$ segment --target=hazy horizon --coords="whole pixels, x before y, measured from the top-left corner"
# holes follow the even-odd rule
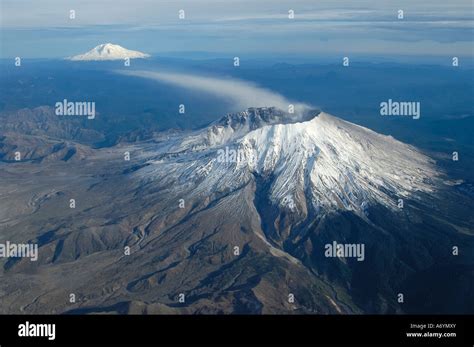
[[[0,59],[19,56],[23,58],[60,58],[85,52],[101,43],[110,42],[156,55],[184,52],[207,52],[211,55],[253,56],[262,57],[276,54],[300,57],[380,56],[395,61],[400,57],[445,57],[456,56],[473,58],[471,40],[474,30],[472,15],[473,7],[471,2],[466,0],[446,1],[431,0],[421,4],[408,1],[393,3],[384,1],[374,4],[368,1],[353,2],[347,1],[323,1],[313,4],[303,1],[289,1],[285,0],[253,2],[245,0],[234,1],[229,3],[216,0],[182,1],[178,3],[171,1],[76,1],[64,2],[56,0],[43,1],[40,8],[31,0],[2,0]],[[403,19],[398,18],[398,10],[403,10]],[[179,10],[184,10],[184,18],[179,18]],[[289,18],[289,10],[294,10],[294,18]],[[70,10],[74,11],[74,19],[70,18]]]

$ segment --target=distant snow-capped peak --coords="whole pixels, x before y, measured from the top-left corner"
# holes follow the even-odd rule
[[[145,58],[150,57],[150,55],[137,51],[129,50],[121,46],[110,43],[105,43],[107,44],[102,44],[95,47],[91,50],[83,54],[82,54],[67,58],[68,60],[77,61],[93,61],[116,60],[122,60],[128,58],[132,59],[139,58]]]

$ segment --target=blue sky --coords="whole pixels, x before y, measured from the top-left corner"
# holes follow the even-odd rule
[[[311,1],[307,0],[232,0],[175,0],[169,1],[145,0],[1,0],[1,57],[57,58],[82,53],[101,43],[110,42],[129,48],[157,55],[171,52],[210,52],[234,56],[282,54],[300,56],[351,55],[382,55],[393,57],[398,55],[427,56],[473,56],[474,14],[473,2],[469,0],[380,1],[352,0]],[[180,9],[185,9],[186,18],[182,21],[177,17]],[[404,20],[399,20],[396,14],[399,9],[404,11]],[[295,11],[295,19],[289,19],[287,12],[291,9]],[[76,18],[72,20],[68,17],[70,10],[76,10]]]

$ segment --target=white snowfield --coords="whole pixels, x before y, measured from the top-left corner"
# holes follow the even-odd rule
[[[381,135],[368,129],[342,120],[323,112],[306,121],[271,124],[282,119],[280,117],[263,120],[254,114],[264,110],[268,113],[277,112],[271,109],[249,109],[248,111],[235,114],[231,122],[221,122],[184,138],[178,138],[175,145],[160,150],[160,163],[150,161],[150,165],[136,173],[143,179],[152,180],[159,179],[166,183],[167,173],[179,174],[182,185],[172,184],[181,194],[204,195],[219,191],[230,191],[239,189],[258,177],[269,182],[268,198],[274,205],[300,212],[310,209],[317,212],[343,209],[364,213],[371,204],[380,204],[396,210],[398,201],[419,192],[430,193],[435,191],[440,173],[436,170],[434,161],[413,147],[396,140],[392,137]],[[255,118],[261,126],[255,128]],[[232,157],[224,153],[238,154]]]
[[[122,60],[127,58],[131,59],[140,58],[145,58],[150,57],[150,55],[138,51],[128,50],[121,46],[110,43],[106,43],[97,46],[88,52],[78,55],[72,57],[66,58],[67,60],[78,61],[97,61],[118,60]]]
[[[388,206],[396,206],[397,201],[396,197],[403,198],[416,191],[433,192],[433,187],[429,178],[437,175],[432,160],[419,152],[414,148],[389,137],[378,134],[370,130],[342,120],[325,113],[321,113],[309,121],[292,124],[280,124],[264,127],[251,132],[238,141],[239,145],[247,154],[256,156],[259,160],[251,162],[248,169],[259,174],[275,176],[271,189],[271,197],[276,202],[284,201],[285,196],[305,196],[311,200],[315,208],[325,207],[351,209],[363,209],[368,204],[375,202]]]

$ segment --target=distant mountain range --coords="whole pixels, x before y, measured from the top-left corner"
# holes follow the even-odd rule
[[[102,44],[95,47],[86,53],[67,58],[66,59],[74,61],[97,61],[118,60],[122,60],[127,58],[131,59],[142,58],[147,58],[151,55],[137,51],[129,50],[121,46],[110,43],[105,43],[107,44]]]

